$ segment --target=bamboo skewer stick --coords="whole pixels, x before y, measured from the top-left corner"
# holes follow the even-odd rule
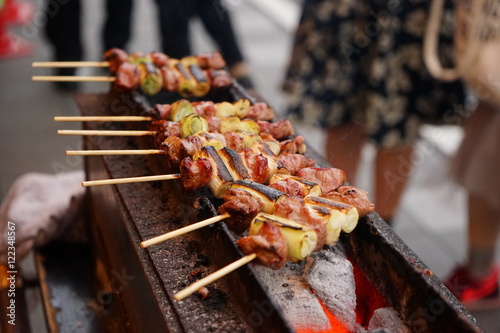
[[[164,234],[155,237],[141,242],[140,245],[143,248],[145,248],[162,242],[170,239],[190,232],[221,221],[230,217],[230,214],[226,213],[224,214],[215,216],[207,219],[187,226]]]
[[[255,259],[257,255],[254,252],[230,264],[215,272],[196,282],[192,284],[186,288],[178,292],[174,295],[174,299],[178,301],[183,299],[192,294],[201,288],[219,279],[237,269],[245,265]]]
[[[101,76],[32,76],[32,80],[35,81],[43,81],[56,82],[54,81],[63,82],[113,82],[117,79],[115,77]]]
[[[63,122],[70,121],[113,121],[117,122],[124,121],[150,121],[154,119],[152,117],[140,116],[55,116],[53,121],[59,121]]]
[[[52,61],[46,62],[33,62],[31,67],[42,68],[50,67],[55,68],[66,68],[89,67],[109,67],[110,63],[107,61]]]
[[[101,180],[85,181],[81,183],[83,187],[103,185],[120,184],[130,183],[137,182],[146,182],[151,181],[166,180],[179,179],[181,178],[180,174],[169,174],[165,175],[146,176],[138,177],[129,177],[123,178],[107,179]]]
[[[92,156],[113,155],[155,155],[165,153],[161,150],[153,149],[140,149],[136,150],[70,150],[66,151],[66,156]]]
[[[131,130],[59,130],[56,132],[60,135],[84,135],[107,136],[140,136],[155,135],[158,133],[155,131]]]

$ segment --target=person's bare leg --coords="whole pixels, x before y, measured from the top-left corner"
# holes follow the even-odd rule
[[[391,149],[378,149],[375,160],[375,209],[383,219],[390,223],[398,207],[402,194],[405,189],[413,167],[412,159],[413,147],[412,145]]]
[[[326,151],[326,158],[330,165],[345,171],[349,182],[354,184],[357,171],[360,159],[361,151],[365,141],[365,136],[363,127],[357,124],[347,124],[326,130],[326,141],[325,145]]]
[[[491,272],[494,263],[495,247],[500,235],[500,210],[479,197],[469,193],[468,206],[469,211],[468,215],[469,219],[468,228],[468,239],[469,243],[467,263],[466,263],[468,270],[477,276],[486,276]]]

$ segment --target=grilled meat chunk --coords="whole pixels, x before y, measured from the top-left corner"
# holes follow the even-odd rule
[[[193,102],[192,104],[196,111],[198,115],[205,117],[214,116],[216,115],[216,106],[214,102],[210,101],[200,101],[198,102]]]
[[[242,233],[249,228],[251,221],[261,210],[261,205],[258,200],[253,197],[248,191],[236,188],[229,188],[223,196],[225,203],[220,206],[218,210],[219,214],[229,213],[232,216],[224,221],[231,230],[238,234]]]
[[[233,79],[232,78],[226,70],[225,70],[210,69],[206,71],[207,75],[208,76],[212,87],[216,89],[223,89],[229,87],[232,83]]]
[[[261,102],[259,102],[254,104],[249,107],[248,113],[246,116],[247,118],[255,120],[262,120],[269,121],[273,119],[274,119],[274,110],[267,105],[268,104]]]
[[[208,184],[212,178],[213,172],[213,168],[212,163],[209,159],[205,158],[200,158],[194,161],[188,157],[181,161],[180,166],[180,171],[183,187],[188,190],[191,190],[202,187]]]
[[[260,264],[275,270],[282,268],[285,264],[287,260],[288,250],[287,242],[277,227],[265,221],[262,226],[255,235],[244,237],[237,241],[237,245],[241,248],[244,253],[248,254],[255,253]]]
[[[149,55],[153,64],[157,67],[160,68],[167,65],[168,63],[169,57],[163,53],[155,51],[154,51],[149,54]]]
[[[294,134],[294,130],[292,125],[289,120],[280,120],[282,121],[275,122],[261,121],[257,121],[260,128],[261,132],[271,134],[274,139],[280,140],[290,136]]]
[[[335,190],[339,187],[346,181],[346,176],[344,171],[340,169],[334,168],[321,168],[311,167],[302,169],[297,172],[296,176],[301,177],[310,181],[316,183],[321,186],[323,195],[324,194]]]
[[[116,79],[114,84],[116,89],[119,91],[129,91],[139,87],[140,83],[140,71],[138,67],[128,62],[123,62],[118,68],[116,74]]]
[[[225,67],[226,65],[225,61],[220,52],[217,51],[204,54],[197,55],[196,58],[197,61],[199,66],[203,69],[213,68],[214,69],[221,69]]]
[[[352,186],[341,186],[335,191],[330,192],[323,196],[326,198],[344,203],[355,207],[358,211],[359,216],[364,216],[368,214],[374,210],[374,204],[369,200],[367,192]]]
[[[280,155],[277,157],[283,168],[287,169],[290,174],[297,174],[298,171],[304,168],[311,167],[315,166],[315,161],[311,158],[305,155],[299,154],[286,154],[284,155]],[[308,180],[315,182],[313,180],[309,179]],[[302,178],[308,179],[305,177]]]
[[[123,50],[118,48],[112,48],[104,53],[103,58],[110,63],[109,68],[111,74],[115,74],[122,63],[127,62],[129,57],[127,53]]]
[[[177,71],[167,66],[163,66],[159,68],[162,76],[164,88],[168,91],[173,92],[177,91],[179,88],[181,78],[180,77],[180,73]]]

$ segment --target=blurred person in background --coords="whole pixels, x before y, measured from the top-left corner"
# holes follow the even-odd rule
[[[199,17],[203,25],[219,48],[229,68],[230,73],[245,87],[250,88],[253,86],[244,57],[237,40],[231,20],[230,14],[220,0],[207,1],[205,0],[156,0],[159,12],[159,19],[162,42],[162,49],[165,54],[175,58],[180,58],[192,54],[189,38],[189,22],[191,18],[195,16]]]
[[[248,72],[247,66],[236,38],[229,13],[219,0],[212,1],[198,0],[156,0],[161,38],[162,51],[170,57],[179,58],[192,54],[189,37],[189,21],[194,16],[198,16],[206,29],[221,51],[232,75],[245,87],[251,88],[253,84]],[[45,30],[47,38],[54,48],[54,61],[82,61],[84,54],[84,48],[82,44],[81,4],[79,0],[69,0],[66,4],[60,4],[48,3],[46,8],[47,20]],[[132,11],[133,4],[132,0],[107,0],[105,4],[106,19],[103,29],[103,52],[114,47],[125,49],[127,44],[131,37]],[[72,82],[56,82],[56,86],[63,90],[75,90],[77,86]],[[66,75],[70,76],[75,74],[75,68],[59,68],[55,75]]]
[[[465,262],[456,267],[445,280],[445,284],[457,297],[463,304],[471,310],[486,310],[500,307],[499,268],[495,263],[495,252],[500,234],[500,175],[497,169],[500,165],[500,106],[481,101],[476,109],[464,125],[465,136],[452,164],[452,173],[458,181],[468,192],[468,245]]]
[[[431,77],[422,61],[423,38],[427,21],[429,1],[344,0],[306,0],[295,39],[291,60],[287,71],[284,88],[290,95],[288,110],[291,117],[326,129],[326,157],[330,164],[346,171],[348,181],[354,184],[362,148],[367,141],[376,146],[374,169],[374,198],[376,210],[385,221],[391,223],[410,175],[413,163],[412,156],[421,125],[425,123],[441,124],[453,111],[455,106],[463,104],[465,96],[462,82],[443,83]],[[442,62],[449,65],[453,57],[452,1],[447,1],[445,19],[441,33]]]
[[[53,49],[54,54],[52,58],[56,61],[81,61],[84,57],[84,48],[82,40],[82,12],[80,0],[69,0],[65,3],[51,2],[47,2],[45,10],[47,21],[45,27],[45,33],[47,38]],[[103,51],[107,50],[113,47],[125,49],[128,42],[131,36],[132,0],[107,0],[105,4],[105,10],[106,16],[102,34]],[[78,86],[76,82],[55,82],[57,89],[71,91],[76,90]],[[71,76],[75,75],[76,68],[57,68],[55,75],[67,76]]]

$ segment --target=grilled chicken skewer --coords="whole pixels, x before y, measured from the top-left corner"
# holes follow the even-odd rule
[[[289,219],[263,213],[258,213],[252,221],[248,236],[239,239],[237,243],[246,256],[196,282],[175,294],[174,298],[179,301],[207,285],[255,259],[261,264],[272,269],[280,269],[285,264],[287,260],[297,261],[303,259],[309,255],[315,250],[321,249],[321,246],[316,245],[318,234],[302,224]],[[364,205],[370,205],[373,211],[373,206],[363,194],[356,199],[366,201]],[[354,191],[353,187],[343,192],[345,193]]]
[[[208,185],[213,188],[215,193],[223,194],[220,184],[229,184],[236,179],[251,179],[258,182],[267,182],[274,173],[294,173],[303,168],[314,165],[314,160],[302,154],[279,154],[280,145],[271,146],[264,142],[256,142],[252,147],[240,153],[226,147],[217,150],[212,144],[204,146],[191,157],[185,158],[179,165],[180,173],[174,176],[164,175],[170,179],[181,178],[184,188],[191,190]],[[104,185],[135,182],[141,179],[141,177],[130,177],[87,182],[83,182],[81,186]],[[160,180],[151,176],[145,176],[143,181],[152,180]],[[156,153],[155,150],[149,153]]]
[[[324,244],[333,245],[339,237],[340,231],[351,232],[356,225],[359,217],[367,214],[373,210],[373,204],[369,201],[366,192],[349,186],[341,186],[345,179],[345,175],[341,170],[333,168],[304,168],[304,173],[311,175],[315,173],[323,176],[330,175],[329,182],[321,187],[303,178],[287,175],[275,175],[268,186],[244,180],[238,180],[233,183],[222,197],[225,203],[219,207],[219,218],[212,223],[224,220],[230,229],[239,234],[248,229],[251,225],[250,221],[260,212],[274,215],[278,218],[285,218],[303,222],[318,235],[318,245],[319,249]],[[146,247],[210,224],[206,220],[143,242],[141,246]],[[333,189],[323,197],[319,197],[324,189]],[[302,258],[293,255],[295,259],[301,260]],[[283,192],[275,189],[282,188]]]
[[[186,97],[193,96],[199,97],[207,94],[212,87],[216,89],[227,88],[232,84],[233,79],[225,69],[225,62],[221,55],[217,52],[201,55],[185,57],[181,59],[173,59],[160,52],[153,52],[146,54],[138,52],[128,55],[125,51],[115,48],[107,51],[104,55],[105,62],[34,62],[32,67],[84,67],[88,66],[99,67],[109,67],[112,77],[45,76],[32,76],[33,81],[83,81],[114,82],[114,88],[119,91],[130,91],[140,87],[146,93],[152,95],[157,93],[163,88],[171,92],[175,91]]]
[[[246,119],[270,121],[274,118],[274,110],[265,103],[259,102],[251,105],[249,99],[241,99],[232,103],[228,102],[215,103],[211,101],[190,102],[186,100],[179,100],[171,104],[156,104],[153,109],[146,112],[141,116],[58,116],[54,117],[54,121],[162,121],[178,121],[185,116],[191,114],[197,114],[204,117],[211,117],[215,116],[221,118],[231,116],[237,116],[241,119],[246,118]]]
[[[154,109],[147,112],[148,117],[143,116],[133,117],[115,117],[124,121],[131,119],[135,121],[144,120],[151,120],[150,132],[139,131],[145,135],[157,135],[160,141],[171,135],[186,137],[196,132],[201,131],[219,132],[224,133],[230,131],[239,130],[255,134],[267,133],[278,139],[293,135],[294,131],[291,124],[287,119],[276,122],[269,122],[274,116],[274,111],[264,103],[257,103],[251,106],[249,100],[243,99],[233,103],[225,102],[220,103],[206,102],[199,102],[191,103],[186,100],[180,100],[172,104],[156,105]],[[58,134],[87,135],[99,135],[100,131],[92,130],[70,131],[60,130]],[[127,131],[123,134],[117,130],[115,135],[133,135],[134,131]],[[99,117],[88,117],[89,121],[99,121]],[[55,117],[55,121],[60,119],[67,121],[69,117]],[[103,135],[113,134],[113,131],[102,131]],[[106,117],[101,120],[112,120],[114,117]],[[87,117],[76,117],[76,119],[84,119]]]

